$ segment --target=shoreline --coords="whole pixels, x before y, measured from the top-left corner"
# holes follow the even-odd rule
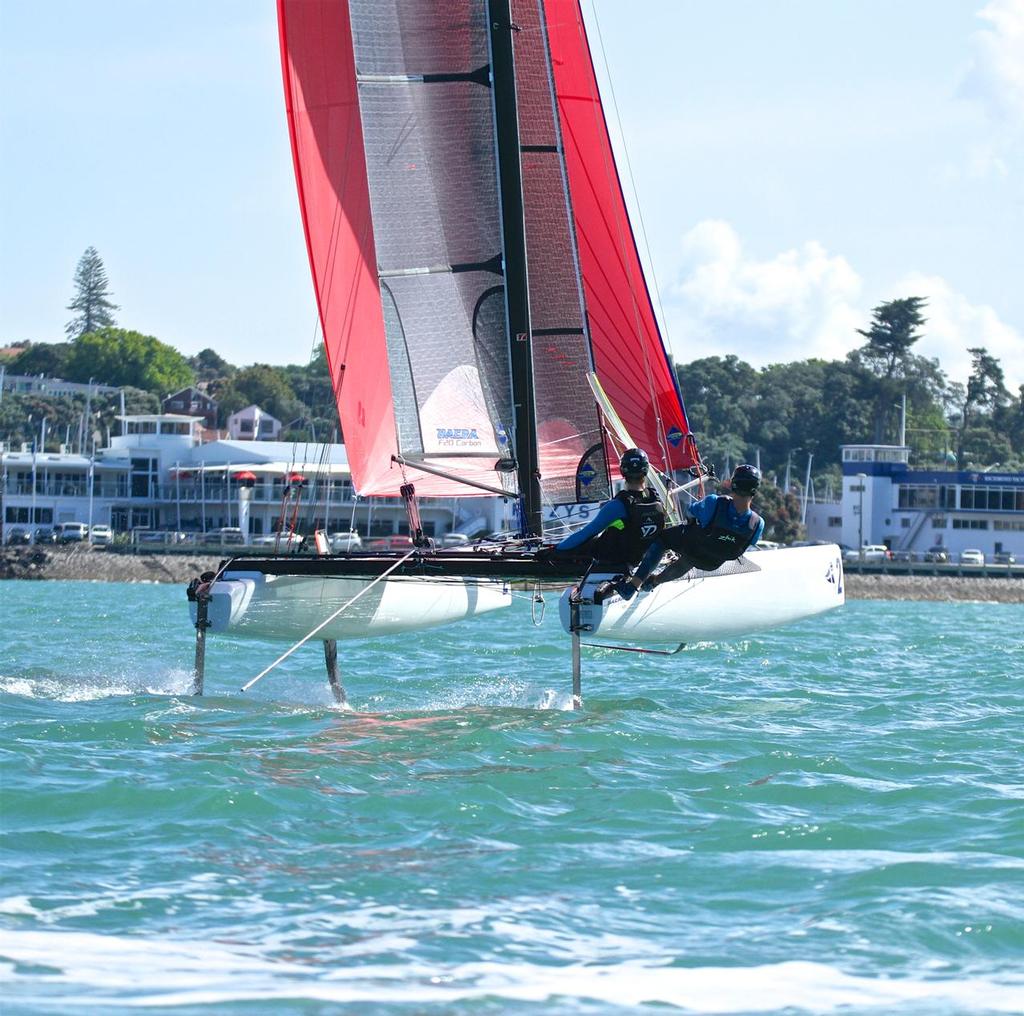
[[[79,580],[84,581],[186,584],[204,571],[215,571],[229,550],[218,553],[135,554],[109,553],[105,549],[82,546],[60,546],[0,547],[0,580]],[[951,602],[977,601],[1024,604],[1024,579],[951,576],[872,574],[846,574],[845,579],[848,600],[897,600]]]

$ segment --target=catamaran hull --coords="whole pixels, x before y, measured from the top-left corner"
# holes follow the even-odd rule
[[[612,576],[592,574],[580,588],[580,623],[587,638],[636,643],[678,643],[734,637],[793,623],[837,608],[846,601],[841,552],[835,544],[752,553],[713,572],[692,571],[684,578],[666,583],[626,601],[615,595],[600,604],[593,603],[595,588]],[[570,589],[561,594],[560,617],[565,631],[570,631],[570,598],[575,590]]]
[[[374,578],[367,576],[274,575],[258,571],[228,570],[211,586],[208,610],[209,632],[265,639],[298,640],[369,586]],[[380,580],[319,632],[316,638],[342,640],[389,635],[441,626],[511,605],[511,591],[507,582],[484,579],[399,577]],[[196,619],[197,604],[190,604],[193,623]]]

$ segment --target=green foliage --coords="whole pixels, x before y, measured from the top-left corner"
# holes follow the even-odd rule
[[[95,248],[90,245],[83,254],[78,263],[74,277],[75,295],[67,308],[77,314],[65,327],[65,331],[70,339],[76,339],[85,334],[115,326],[115,321],[111,312],[120,308],[109,299],[109,285],[104,264]]]
[[[1006,469],[1024,463],[1024,387],[1016,398],[1006,393],[1000,363],[981,348],[972,349],[973,369],[966,385],[948,381],[936,360],[909,353],[921,323],[922,300],[910,298],[878,306],[867,344],[841,361],[808,360],[756,369],[732,356],[702,358],[676,368],[698,449],[724,474],[727,464],[760,459],[764,470],[781,476],[791,454],[795,479],[801,480],[810,453],[820,490],[826,477],[838,470],[840,445],[854,443],[894,443],[898,440],[902,395],[907,395],[907,435],[915,465],[949,469],[951,453],[958,452],[960,465],[982,468],[999,463]]]
[[[235,374],[237,369],[218,354],[212,349],[206,348],[188,359],[188,363],[193,370],[197,382],[224,382]]]
[[[99,331],[83,335],[74,342],[66,366],[66,376],[69,380],[88,382],[90,378],[107,385],[136,387],[161,397],[194,383],[194,373],[185,358],[172,347],[138,332],[112,328],[104,328]]]
[[[868,340],[860,354],[866,366],[879,372],[886,378],[901,376],[910,348],[921,336],[920,330],[926,321],[921,313],[927,300],[919,297],[909,297],[880,304],[874,308],[872,321],[867,330],[857,329],[858,333]]]
[[[8,361],[7,370],[12,374],[35,375],[45,375],[49,377],[65,377],[67,363],[72,347],[70,343],[63,342],[59,343],[28,343],[23,351]]]
[[[238,370],[223,389],[219,398],[221,413],[224,419],[241,409],[253,404],[285,423],[300,414],[301,408],[287,379],[284,369],[263,364],[256,364]]]
[[[1008,457],[1012,450],[1009,440],[1003,439],[996,443],[990,438],[984,441],[977,432],[977,416],[986,410],[990,412],[1004,405],[1011,398],[1005,387],[1003,371],[997,359],[989,354],[984,347],[974,347],[967,350],[972,355],[972,371],[965,388],[958,421],[957,458],[958,468],[964,468],[969,460],[974,460],[972,453],[990,461],[1002,461],[991,457],[997,455]],[[996,447],[1003,451],[997,452]]]

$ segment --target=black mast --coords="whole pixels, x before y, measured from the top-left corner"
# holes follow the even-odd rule
[[[542,534],[540,477],[537,449],[537,434],[528,289],[526,244],[512,32],[518,31],[511,19],[510,0],[487,0],[488,16],[491,29],[491,47],[502,221],[504,244],[504,272],[510,343],[513,399],[515,415],[515,448],[526,535]]]

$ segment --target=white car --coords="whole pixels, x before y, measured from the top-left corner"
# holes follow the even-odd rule
[[[330,546],[331,552],[336,554],[343,553],[350,553],[362,549],[362,541],[358,532],[354,531],[339,531],[329,535],[328,540]]]
[[[57,524],[54,528],[54,532],[57,542],[63,544],[85,542],[88,538],[89,532],[89,528],[85,523],[77,522],[65,522]]]
[[[881,561],[891,559],[892,554],[888,547],[881,545],[865,545],[859,550],[852,548],[846,551],[844,555],[844,560],[851,562],[866,561]]]
[[[112,542],[113,536],[111,528],[107,525],[98,524],[91,527],[90,535],[91,543],[99,545],[108,545]]]
[[[960,565],[985,565],[985,556],[981,549],[964,549],[960,555]]]

